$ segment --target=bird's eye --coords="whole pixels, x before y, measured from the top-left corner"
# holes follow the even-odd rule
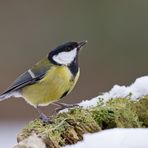
[[[72,49],[69,47],[68,46],[67,51],[70,51]]]

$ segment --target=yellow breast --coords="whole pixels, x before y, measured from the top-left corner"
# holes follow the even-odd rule
[[[22,94],[26,100],[26,101],[35,106],[40,105],[47,105],[52,102],[56,101],[61,98],[64,93],[66,92],[70,92],[73,88],[75,85],[77,81],[79,76],[79,71],[78,73],[75,78],[74,78],[69,69],[65,66],[53,66],[47,73],[44,78],[37,82],[37,83],[27,86],[22,89]]]

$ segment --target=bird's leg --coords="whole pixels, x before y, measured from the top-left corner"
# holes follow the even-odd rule
[[[37,110],[39,114],[39,118],[45,123],[51,124],[52,122],[53,124],[53,121],[43,113],[41,111],[37,105],[36,110]]]
[[[55,103],[51,103],[56,105],[60,107],[58,108],[56,108],[55,111],[57,113],[62,110],[67,108],[71,108],[76,106],[80,106],[77,104],[68,104],[56,102],[53,102]]]

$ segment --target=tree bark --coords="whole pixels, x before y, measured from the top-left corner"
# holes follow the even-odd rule
[[[146,96],[136,101],[132,100],[128,98],[118,98],[110,99],[108,102],[104,103],[103,100],[98,98],[98,102],[97,106],[88,107],[86,110],[82,107],[77,107],[70,109],[66,112],[60,113],[53,117],[54,123],[48,124],[43,123],[40,119],[36,119],[32,121],[18,134],[17,138],[18,144],[14,147],[16,148],[29,147],[38,148],[38,146],[41,148],[59,148],[66,145],[71,144],[77,143],[79,141],[83,140],[83,134],[87,133],[91,133],[98,132],[105,129],[116,128],[116,127],[120,128],[144,128],[148,127],[148,97]]]

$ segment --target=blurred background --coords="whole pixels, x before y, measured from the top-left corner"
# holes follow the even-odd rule
[[[5,0],[0,0],[0,92],[4,91],[12,81],[16,79],[17,76],[26,70],[43,57],[49,52],[49,50],[66,41],[75,41],[88,40],[88,43],[81,53],[79,62],[81,67],[81,75],[77,85],[70,95],[65,98],[64,102],[69,103],[74,103],[79,102],[84,99],[89,99],[96,96],[101,92],[109,91],[114,84],[125,85],[129,85],[138,77],[148,74],[147,58],[148,56],[148,1],[140,0],[98,0],[88,1],[84,0],[74,1],[64,0],[60,1],[42,0],[23,0],[25,1],[15,0],[11,1]],[[16,135],[24,125],[38,116],[35,110],[22,99],[18,99],[12,98],[12,99],[0,102],[0,147],[11,147],[14,143],[15,145]],[[50,106],[43,109],[46,114],[52,111],[54,109]]]

